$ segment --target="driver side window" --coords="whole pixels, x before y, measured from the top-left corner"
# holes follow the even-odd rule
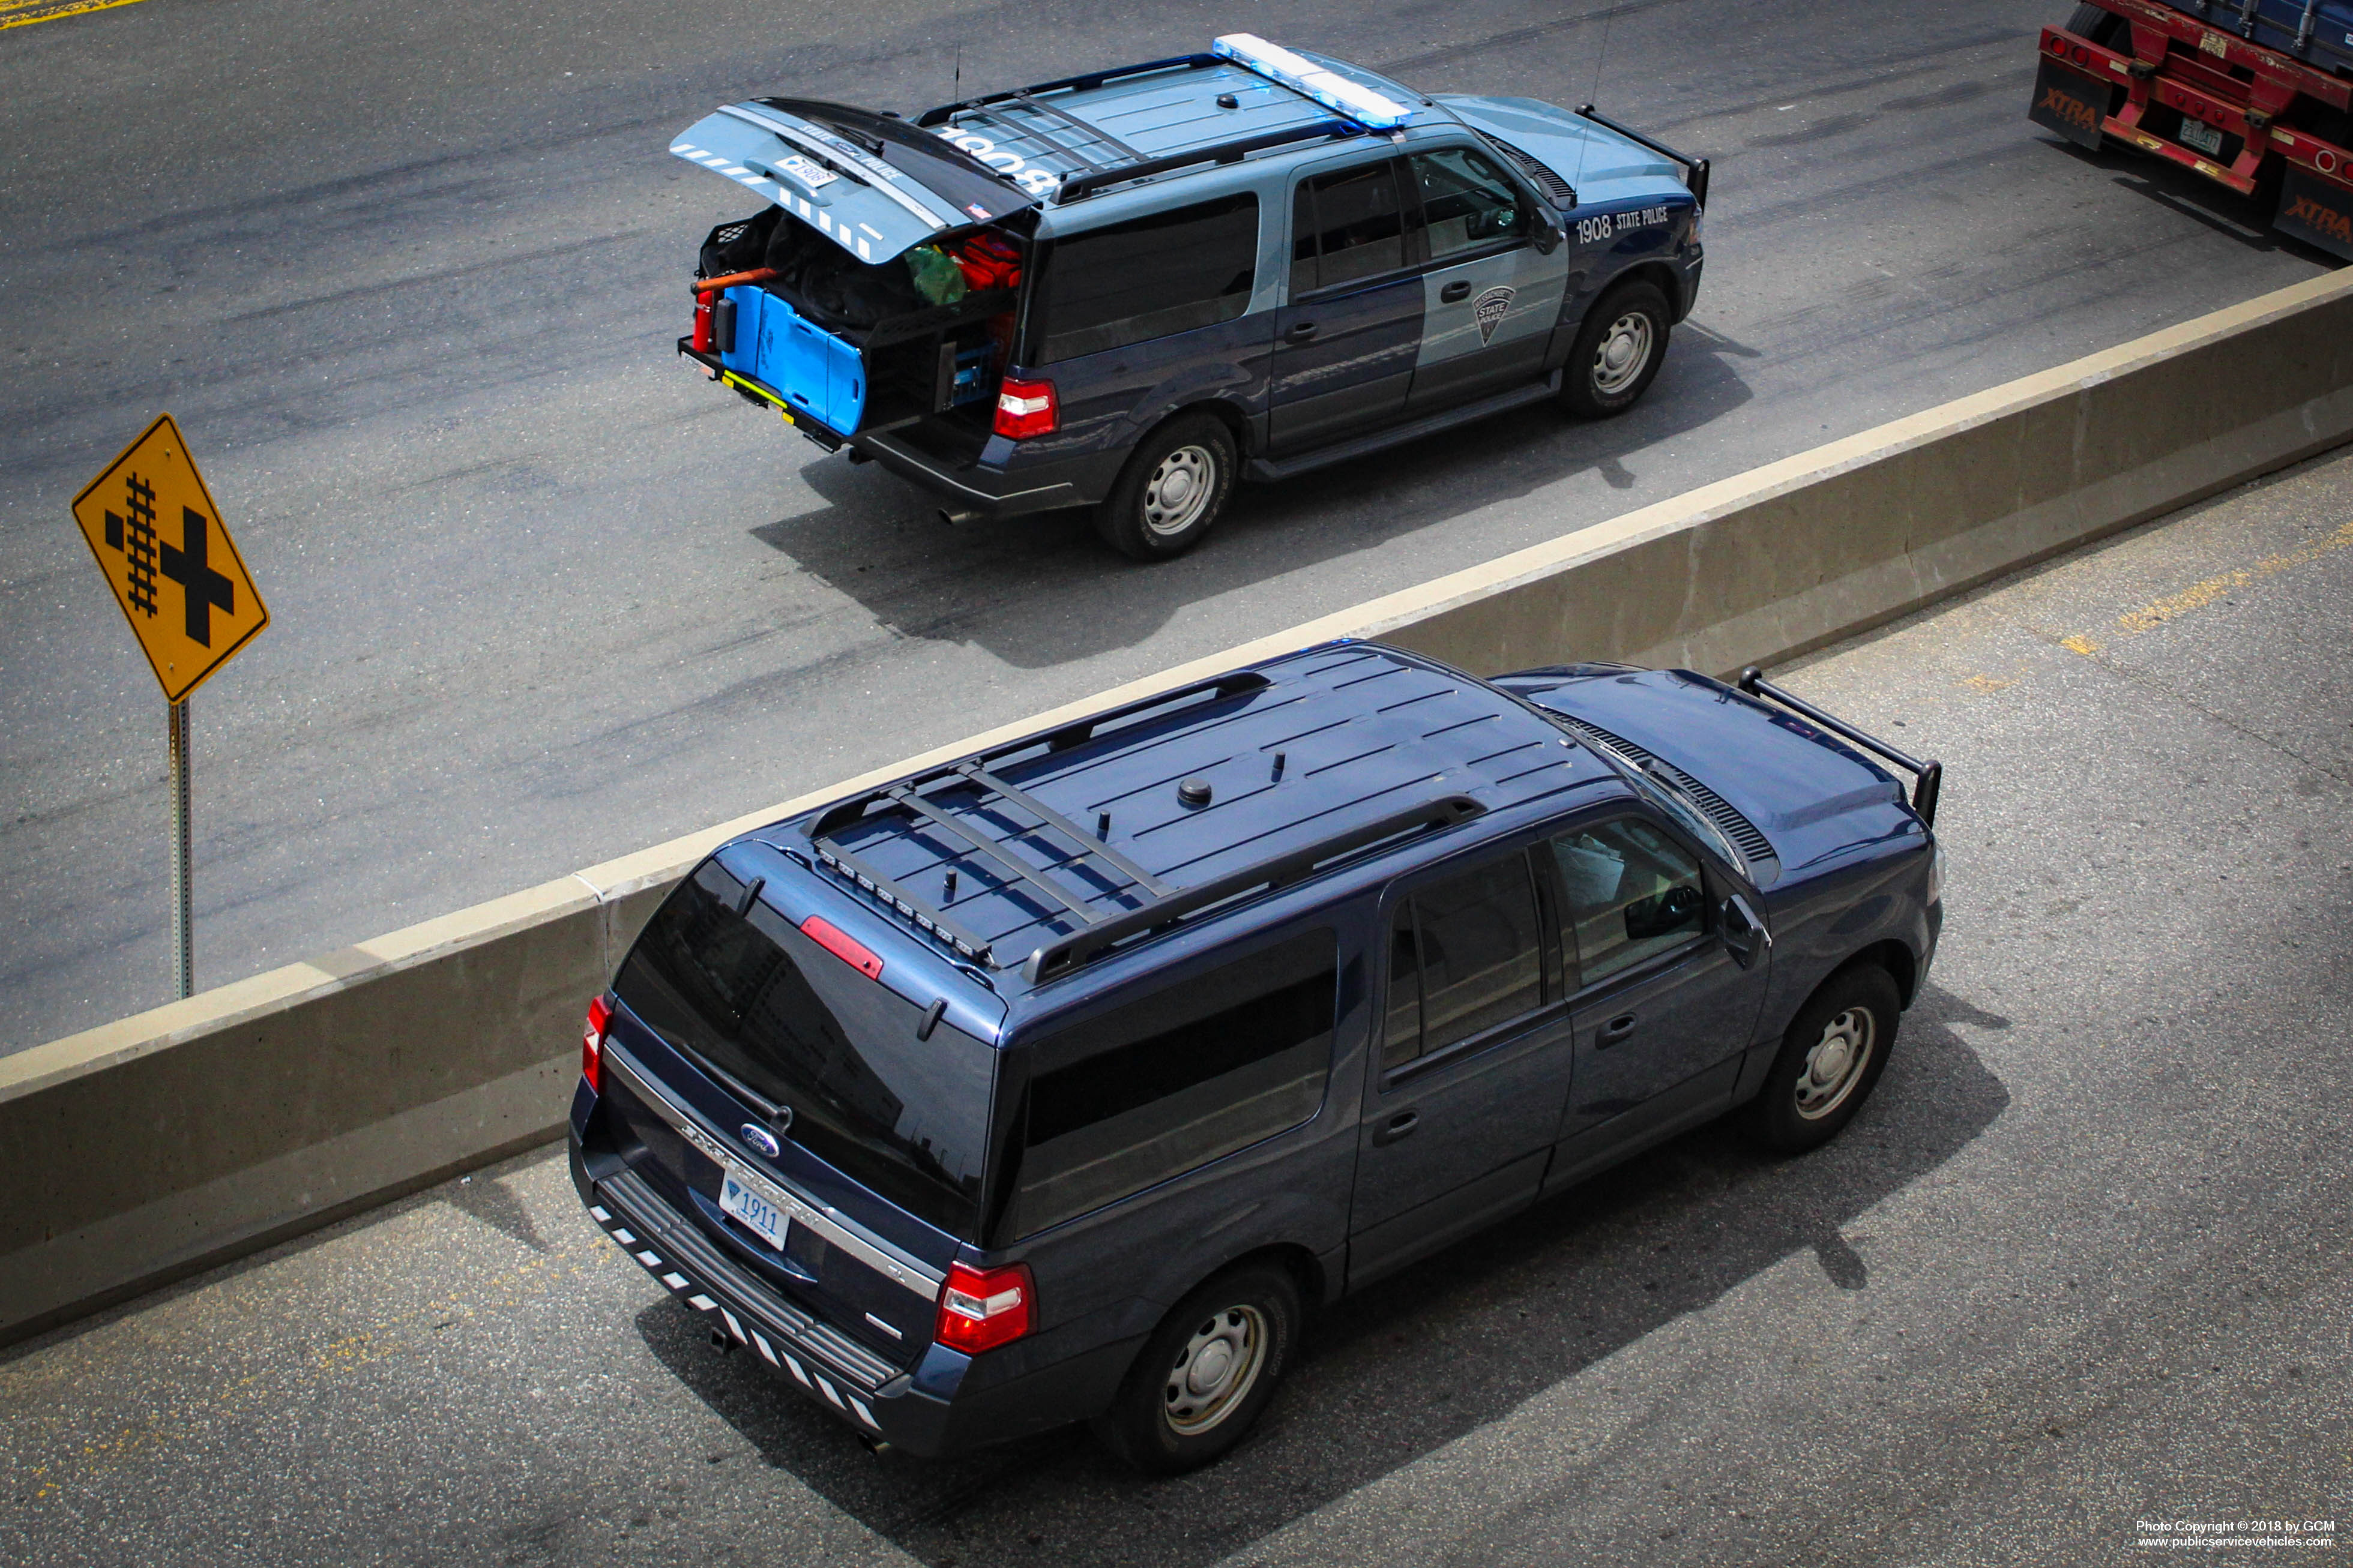
[[[1499,239],[1525,237],[1530,220],[1513,184],[1493,162],[1473,148],[1457,147],[1414,154],[1408,160],[1420,199],[1431,260],[1442,260],[1453,253],[1482,247]]]
[[[1619,817],[1555,837],[1550,845],[1567,898],[1570,916],[1562,934],[1574,933],[1574,949],[1564,940],[1564,962],[1586,986],[1698,937],[1704,929],[1705,897],[1700,868],[1693,858],[1662,830],[1636,817]]]

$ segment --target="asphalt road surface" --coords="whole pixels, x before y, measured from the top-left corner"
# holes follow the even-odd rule
[[[1830,1148],[1781,1163],[1704,1128],[1421,1265],[1311,1323],[1293,1380],[1240,1451],[1191,1478],[1143,1481],[1071,1431],[948,1463],[868,1454],[847,1427],[748,1355],[719,1356],[702,1324],[590,1225],[554,1151],[516,1160],[0,1354],[0,1561],[44,1563],[787,1563],[1174,1568],[1541,1563],[2024,1565],[2109,1563],[2137,1555],[2139,1521],[2353,1521],[2353,1114],[2344,1046],[2353,1017],[2353,455],[2264,484],[1811,661],[1788,677],[1799,690],[1947,763],[1947,919],[1942,952],[1871,1102]]]
[[[667,154],[669,137],[716,102],[778,89],[913,109],[966,90],[1198,47],[1237,14],[1185,1],[1146,7],[527,0],[365,7],[288,0],[151,0],[0,32],[0,1051],[113,1018],[168,996],[164,706],[67,515],[68,499],[161,408],[177,416],[274,613],[274,626],[195,700],[198,984],[212,985],[552,878],[913,752],[2309,276],[2324,265],[2191,176],[2073,151],[2024,121],[2036,29],[2061,0],[1828,1],[1652,0],[1542,7],[1494,0],[1252,5],[1248,26],[1384,67],[1419,86],[1589,100],[1717,161],[1704,295],[1642,409],[1600,426],[1536,409],[1308,480],[1247,490],[1219,537],[1180,563],[1143,569],[1111,555],[1073,516],[955,531],[913,489],[818,450],[688,373],[671,353],[699,237],[744,206],[740,191]]]

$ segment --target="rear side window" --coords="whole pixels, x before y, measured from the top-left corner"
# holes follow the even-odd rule
[[[1022,1237],[1101,1206],[1310,1119],[1321,1105],[1329,1071],[1336,993],[1336,936],[1320,929],[1046,1037],[1034,1049],[1041,1065],[1029,1082],[1020,1167],[1006,1235]]]
[[[1042,322],[1039,363],[1050,363],[1235,319],[1246,310],[1253,289],[1258,246],[1258,199],[1245,193],[1057,239],[1046,259],[1035,307]]]
[[[1392,921],[1389,998],[1382,1067],[1393,1068],[1478,1035],[1542,1005],[1542,934],[1531,868],[1525,853],[1516,852],[1451,879],[1419,889],[1398,905]]]
[[[744,907],[745,885],[716,859],[707,861],[664,902],[634,945],[614,984],[621,1002],[674,1048],[766,1099],[794,1108],[789,1138],[890,1202],[953,1235],[974,1240],[995,1061],[994,1049],[943,1021],[924,1042],[914,1038],[923,1011],[823,951],[754,895]]]
[[[1323,175],[1301,184],[1294,200],[1292,296],[1401,268],[1405,265],[1403,217],[1393,160]]]

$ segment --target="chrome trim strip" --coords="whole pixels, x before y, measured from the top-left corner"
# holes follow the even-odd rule
[[[651,1081],[616,1043],[607,1041],[604,1058],[648,1106],[700,1152],[734,1173],[760,1196],[785,1214],[927,1302],[936,1302],[946,1276],[837,1212],[828,1210],[754,1168],[747,1153],[737,1152],[689,1110]]]

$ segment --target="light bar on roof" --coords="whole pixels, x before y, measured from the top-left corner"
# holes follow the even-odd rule
[[[1406,124],[1412,111],[1383,95],[1355,83],[1289,50],[1249,33],[1221,36],[1212,41],[1215,54],[1301,93],[1353,120],[1374,129],[1397,129]]]

